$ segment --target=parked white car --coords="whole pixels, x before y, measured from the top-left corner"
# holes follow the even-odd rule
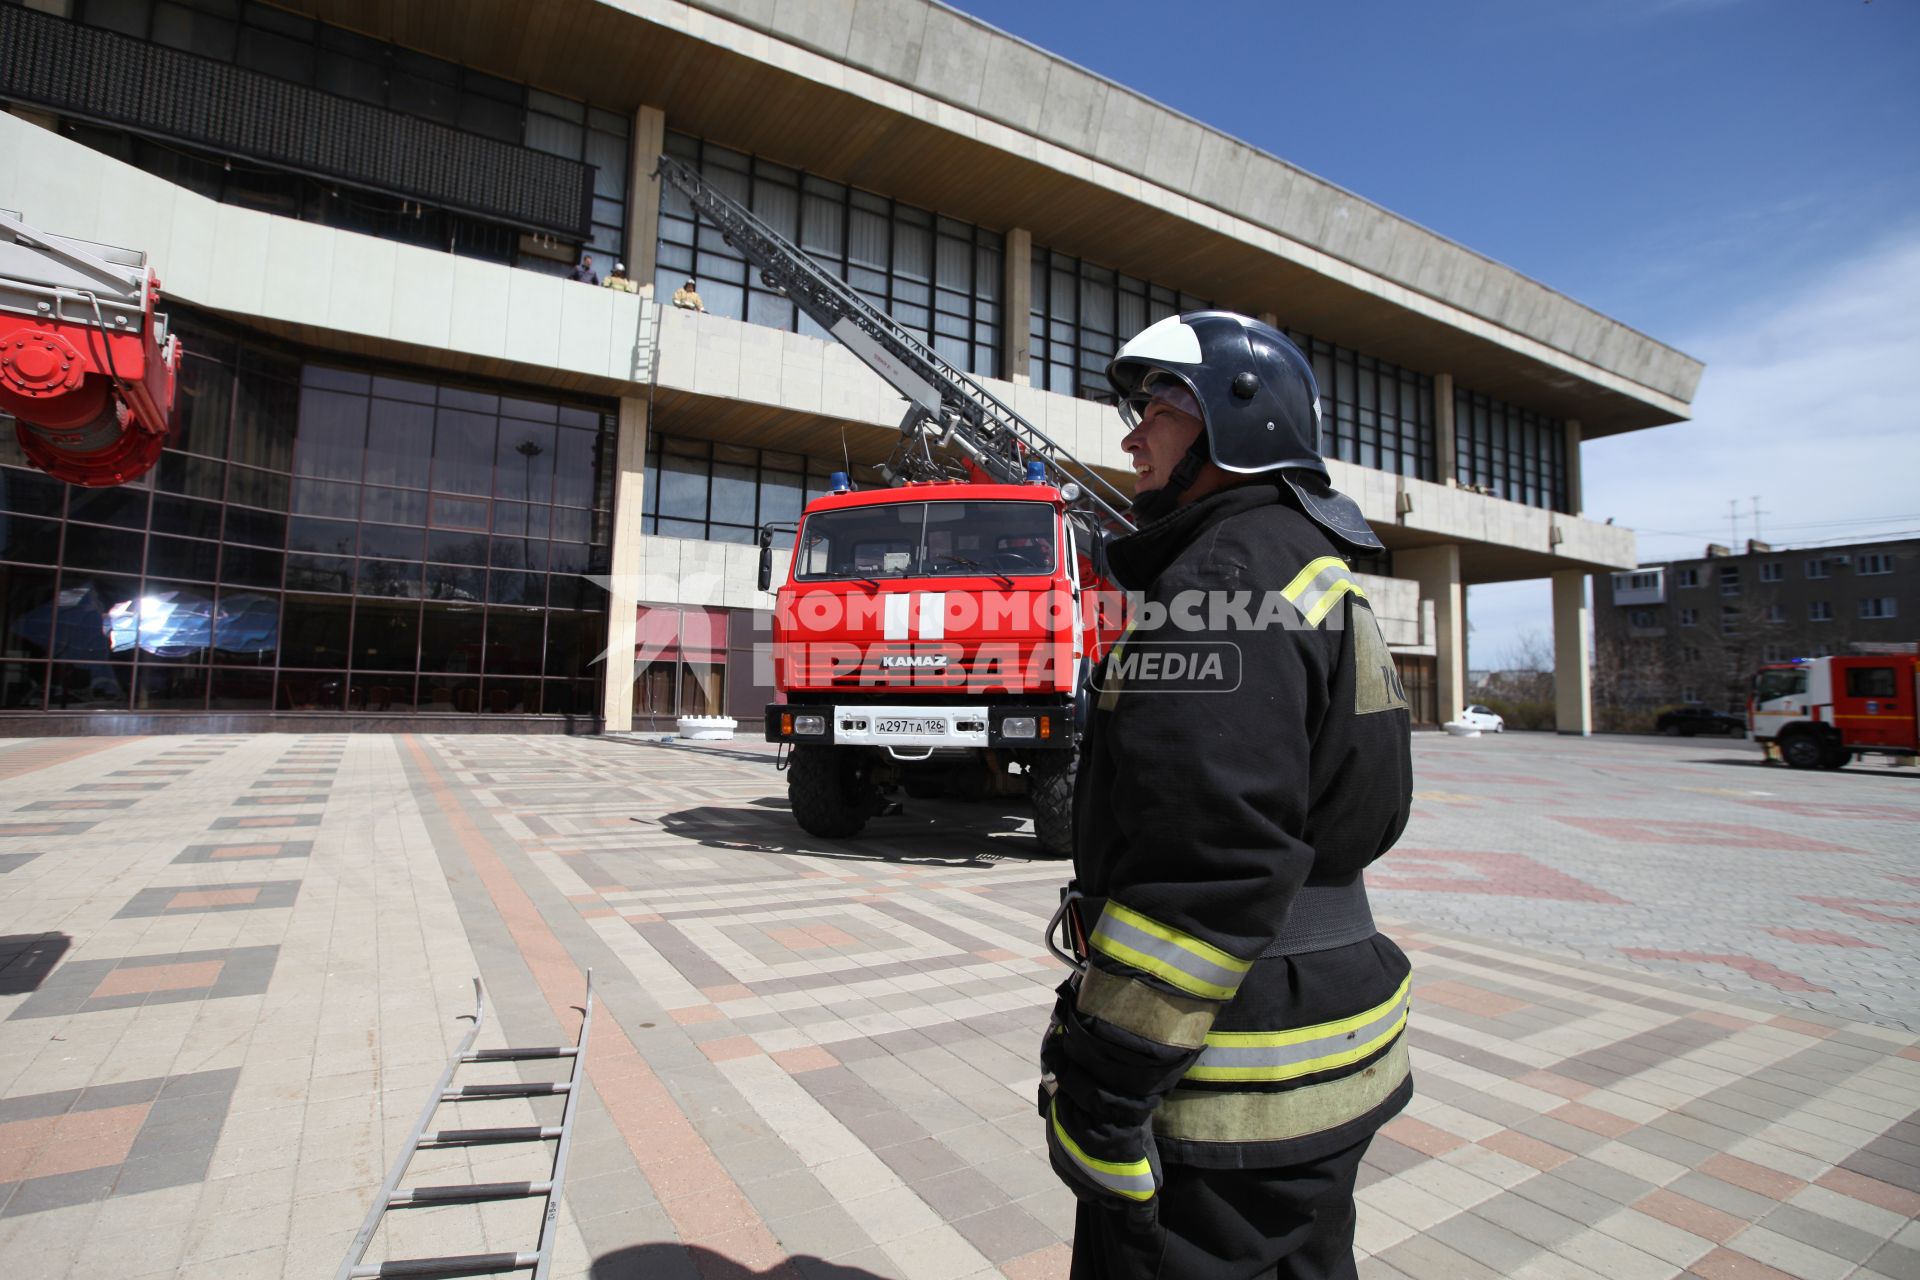
[[[1499,733],[1504,731],[1504,718],[1481,705],[1469,705],[1459,716],[1457,722],[1481,731]]]

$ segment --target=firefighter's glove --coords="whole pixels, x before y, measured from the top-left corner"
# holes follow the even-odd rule
[[[1049,1099],[1046,1116],[1048,1153],[1053,1170],[1081,1201],[1124,1214],[1131,1229],[1150,1230],[1157,1218],[1158,1194],[1163,1178],[1149,1119],[1132,1126],[1101,1122],[1084,1113],[1064,1092],[1056,1090]],[[1050,1082],[1043,1081],[1043,1093]]]
[[[1138,1109],[1144,1119],[1158,1100],[1184,1076],[1197,1051],[1153,1043],[1097,1019],[1086,1018],[1077,1008],[1078,980],[1071,979],[1060,986],[1040,1055],[1043,1069],[1057,1077],[1083,1109],[1105,1116]]]

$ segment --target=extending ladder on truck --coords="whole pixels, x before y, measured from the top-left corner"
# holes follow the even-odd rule
[[[559,1206],[594,1008],[592,969],[588,970],[579,1037],[573,1046],[474,1050],[486,1013],[481,979],[474,978],[475,1006],[470,1029],[449,1060],[334,1277],[338,1280],[386,1277],[468,1277],[530,1270],[536,1280],[546,1280],[551,1266]],[[537,1247],[533,1252],[490,1253],[361,1262],[385,1214],[391,1210],[536,1198],[546,1198]],[[410,1162],[420,1149],[438,1149],[546,1141],[556,1141],[548,1179],[536,1181],[399,1188]],[[565,1098],[559,1124],[427,1131],[437,1109],[444,1103],[551,1097]],[[565,1081],[453,1085],[454,1075],[463,1064],[529,1061],[533,1060],[571,1060],[570,1076]]]
[[[881,472],[888,481],[978,479],[999,483],[1023,483],[1028,462],[1042,463],[1049,483],[1061,489],[1074,513],[1089,525],[1117,534],[1131,531],[1126,495],[1097,471],[1073,455],[837,277],[684,162],[662,154],[656,172],[757,269],[766,286],[788,298],[905,397],[910,404],[901,423],[901,440]],[[934,455],[936,451],[956,453],[971,469],[958,477]]]

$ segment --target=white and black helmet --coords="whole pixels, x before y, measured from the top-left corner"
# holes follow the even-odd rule
[[[1334,538],[1363,553],[1383,549],[1355,503],[1332,488],[1319,448],[1320,404],[1316,380],[1306,356],[1276,328],[1238,313],[1217,310],[1190,312],[1158,321],[1125,343],[1108,366],[1107,376],[1118,397],[1121,415],[1131,428],[1150,401],[1174,383],[1186,390],[1203,424],[1208,458],[1224,471],[1241,474],[1276,472],[1297,498],[1304,512]],[[1176,408],[1187,397],[1175,395]],[[1173,492],[1191,482],[1190,474]]]

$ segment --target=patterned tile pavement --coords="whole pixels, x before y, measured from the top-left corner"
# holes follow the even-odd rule
[[[1028,824],[996,804],[917,803],[853,841],[813,841],[792,827],[771,757],[760,745],[485,737],[262,736],[0,743],[0,1273],[75,1277],[316,1276],[334,1267],[462,1024],[476,973],[492,997],[483,1047],[572,1038],[583,966],[593,965],[603,1001],[562,1212],[557,1273],[568,1277],[944,1277],[1062,1277],[1072,1204],[1046,1168],[1031,1110],[1034,1038],[1060,972],[1037,941],[1062,867],[1036,858]],[[1509,737],[1416,740],[1417,806],[1405,845],[1376,869],[1377,908],[1416,958],[1416,1104],[1374,1144],[1363,1179],[1360,1241],[1365,1277],[1900,1277],[1920,1275],[1920,932],[1920,777],[1881,767],[1810,776],[1756,766],[1748,745]],[[396,1214],[375,1254],[524,1249],[538,1232],[537,1205],[521,1203]],[[540,1151],[481,1147],[423,1154],[412,1181],[444,1183],[537,1177]],[[532,1123],[558,1104],[520,1101],[441,1112],[450,1125]],[[462,1080],[551,1077],[504,1063]]]

